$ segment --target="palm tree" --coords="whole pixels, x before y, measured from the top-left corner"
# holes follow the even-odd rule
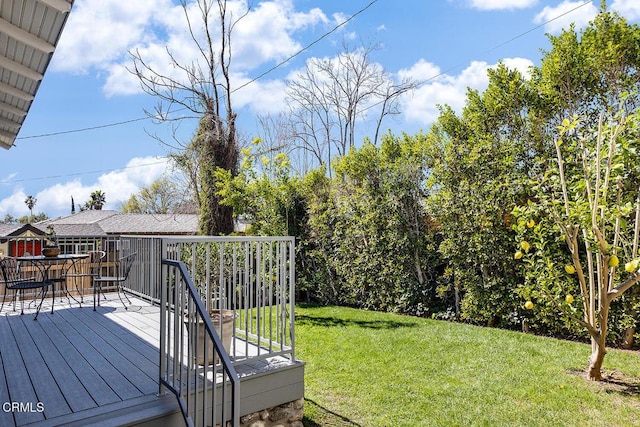
[[[25,202],[25,203],[30,211],[30,222],[33,222],[33,209],[36,204],[37,200],[36,198],[30,195],[26,197]]]
[[[102,210],[102,208],[106,202],[106,197],[105,193],[100,190],[97,190],[91,193],[91,199],[89,202],[90,207],[91,205],[91,209],[98,210]]]

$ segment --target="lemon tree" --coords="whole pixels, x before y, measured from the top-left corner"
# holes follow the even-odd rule
[[[521,240],[517,249],[522,250],[524,243],[530,248],[521,261],[527,263],[528,283],[536,285],[539,298],[546,299],[586,329],[591,337],[592,349],[588,370],[591,379],[602,380],[601,368],[605,356],[611,304],[640,281],[638,270],[638,244],[640,229],[640,200],[636,168],[640,113],[622,111],[615,115],[602,113],[597,130],[591,131],[580,126],[580,120],[576,118],[564,120],[555,139],[556,159],[538,180],[536,199],[513,211],[520,218],[516,227],[520,238],[534,241]],[[539,225],[532,231],[524,224],[534,216],[538,218]],[[574,306],[574,291],[580,295],[580,309]],[[564,254],[556,248],[548,250],[550,246],[565,246]],[[556,277],[549,281],[550,274]]]

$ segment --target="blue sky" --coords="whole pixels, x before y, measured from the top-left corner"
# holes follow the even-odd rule
[[[286,106],[283,94],[284,80],[293,75],[311,57],[332,57],[340,53],[343,40],[374,40],[382,45],[371,58],[396,78],[407,77],[426,83],[402,100],[403,114],[383,125],[393,131],[413,133],[427,129],[437,115],[436,105],[446,103],[459,110],[464,102],[466,87],[483,90],[486,85],[486,69],[501,61],[525,71],[528,65],[539,64],[541,50],[549,47],[545,33],[557,34],[572,22],[580,29],[596,14],[600,1],[490,0],[281,0],[262,1],[254,0],[251,14],[236,31],[233,41],[236,85],[248,81],[318,39],[354,13],[366,8],[351,21],[281,67],[237,92],[233,102],[238,113],[240,129],[246,135],[256,134],[257,115],[278,112]],[[181,30],[184,19],[173,0],[76,0],[52,61],[13,148],[0,152],[0,218],[8,214],[18,217],[29,213],[23,199],[32,194],[38,200],[34,210],[54,217],[70,213],[72,195],[77,205],[86,201],[93,190],[105,191],[108,209],[118,209],[127,198],[165,173],[168,148],[150,135],[156,134],[170,141],[170,126],[155,124],[145,118],[144,109],[153,108],[157,101],[141,92],[134,76],[126,71],[130,50],[139,48],[161,68],[167,66],[162,52],[167,45],[188,60],[190,50]],[[609,0],[608,5],[632,22],[640,22],[640,3],[636,0]],[[194,122],[183,122],[179,130],[184,138],[194,132]],[[370,135],[372,131],[363,125],[360,131]]]

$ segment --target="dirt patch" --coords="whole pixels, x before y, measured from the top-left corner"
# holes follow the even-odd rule
[[[628,396],[640,396],[640,378],[628,375],[617,370],[603,371],[603,377],[602,381],[591,381],[586,370],[569,370],[571,374],[579,376],[589,383],[592,388],[597,392],[612,393]]]

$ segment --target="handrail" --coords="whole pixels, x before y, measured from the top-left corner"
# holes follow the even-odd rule
[[[225,425],[230,419],[233,426],[239,426],[240,379],[201,299],[188,272],[184,263],[176,260],[162,259],[162,271],[160,331],[160,352],[159,393],[164,393],[163,387],[172,392],[177,398],[186,423],[190,426]],[[210,365],[206,362],[209,354],[208,343],[213,342],[214,363]],[[204,363],[200,366],[196,357],[200,346],[204,347]],[[210,339],[194,339],[201,332]],[[231,396],[227,399],[229,387]],[[231,414],[227,416],[229,407]]]

